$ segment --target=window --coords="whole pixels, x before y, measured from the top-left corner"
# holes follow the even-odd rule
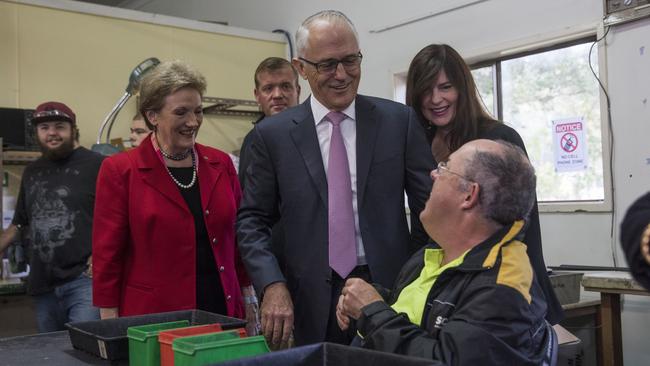
[[[523,138],[530,158],[536,170],[538,178],[537,192],[539,202],[601,202],[605,199],[599,87],[589,68],[589,51],[594,39],[584,39],[538,52],[522,54],[477,65],[472,71],[480,94],[488,110],[515,129]],[[586,164],[576,171],[556,171],[555,150],[560,146],[555,139],[565,137],[561,134],[554,137],[553,121],[563,120],[569,118],[582,118],[584,135],[578,135],[586,147],[584,151]],[[595,46],[591,62],[597,74],[597,51]]]
[[[486,110],[492,113],[493,117],[497,115],[495,105],[495,99],[494,66],[487,66],[485,67],[477,68],[472,70],[473,77],[474,77],[477,88],[482,99]]]

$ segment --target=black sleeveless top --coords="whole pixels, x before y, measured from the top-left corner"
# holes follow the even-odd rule
[[[220,314],[227,314],[227,310],[223,290],[212,249],[209,240],[202,209],[201,202],[200,190],[197,176],[197,181],[190,189],[178,188],[194,218],[195,226],[196,258],[196,304],[197,309],[203,310]],[[187,185],[192,180],[192,168],[170,168],[169,169],[173,176],[180,182]]]

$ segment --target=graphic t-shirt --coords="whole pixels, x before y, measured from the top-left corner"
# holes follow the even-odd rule
[[[12,224],[22,226],[28,235],[28,254],[30,266],[30,274],[28,280],[28,293],[34,295],[47,292],[59,285],[78,277],[86,268],[86,262],[91,253],[92,223],[97,175],[104,157],[79,146],[65,159],[54,161],[42,157],[28,166],[23,173],[20,191]]]

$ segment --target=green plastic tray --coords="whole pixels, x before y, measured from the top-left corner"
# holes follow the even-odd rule
[[[192,337],[180,338],[174,340],[172,347],[174,351],[174,366],[201,366],[246,357],[268,353],[269,349],[263,336],[257,336],[244,338],[240,338],[236,331],[224,332]],[[231,339],[225,339],[224,333],[233,333],[233,335],[227,336]]]
[[[185,320],[178,321],[152,324],[130,327],[127,330],[127,336],[129,340],[129,365],[134,366],[160,366],[160,348],[158,340],[158,335],[160,331],[185,327],[190,326],[189,321]]]

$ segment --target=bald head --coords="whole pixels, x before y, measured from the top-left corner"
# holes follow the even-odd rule
[[[510,144],[501,140],[476,139],[468,142],[463,145],[457,150],[456,154],[469,154],[469,156],[473,156],[475,153],[480,152],[500,155],[504,153],[504,149],[508,148]]]
[[[484,217],[500,224],[507,225],[517,220],[526,219],[534,203],[536,179],[534,169],[522,149],[515,145],[501,140],[494,141],[481,139],[468,142],[453,154],[468,154],[463,171],[468,180],[478,183],[481,188],[479,200],[480,207]]]

